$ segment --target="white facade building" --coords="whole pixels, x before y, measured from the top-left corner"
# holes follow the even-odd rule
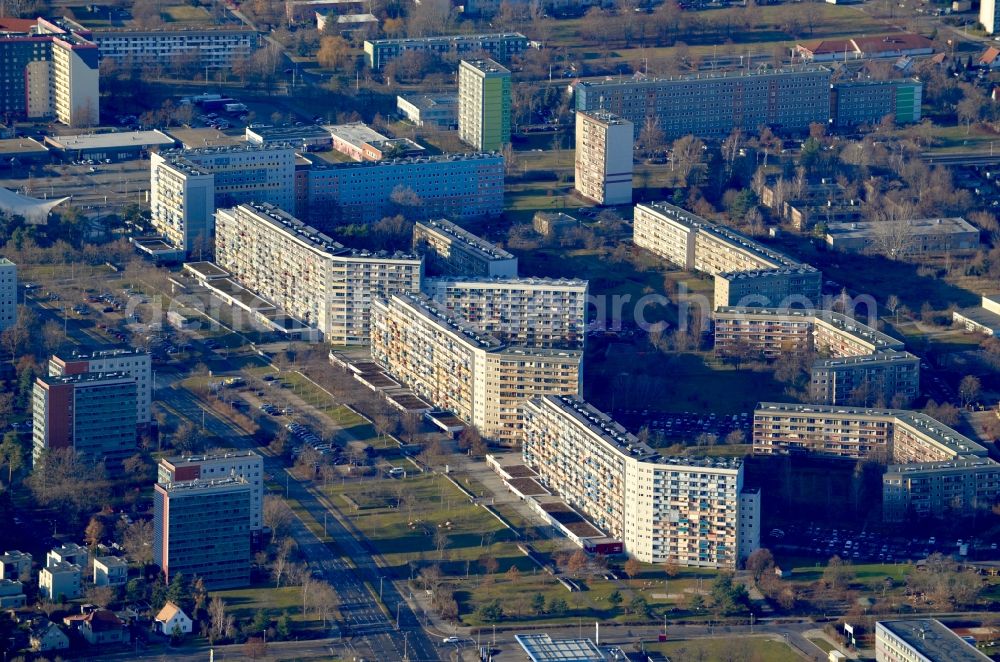
[[[336,344],[355,344],[367,342],[369,335],[369,312],[372,299],[400,292],[418,292],[422,273],[422,258],[403,253],[381,254],[347,248],[283,211],[271,205],[244,205],[231,209],[220,209],[216,216],[216,261],[243,285],[309,326],[318,329],[329,342]]]

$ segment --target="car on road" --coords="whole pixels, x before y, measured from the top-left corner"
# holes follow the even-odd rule
[[[461,643],[462,639],[456,636],[451,636],[443,638],[442,643],[445,644],[454,644]]]

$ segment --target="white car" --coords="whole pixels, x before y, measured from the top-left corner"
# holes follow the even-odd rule
[[[443,638],[442,643],[445,644],[452,644],[459,643],[462,641],[460,637],[454,636],[451,636]]]

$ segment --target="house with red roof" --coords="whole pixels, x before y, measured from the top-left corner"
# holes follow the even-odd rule
[[[898,58],[904,56],[929,55],[933,53],[933,46],[930,40],[920,35],[911,33],[895,33],[886,35],[864,36],[843,39],[827,39],[797,44],[794,52],[807,61],[822,62],[842,61],[881,58]]]

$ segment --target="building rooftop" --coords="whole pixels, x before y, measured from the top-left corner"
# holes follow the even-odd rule
[[[54,360],[61,361],[86,360],[108,358],[149,356],[148,352],[134,348],[93,348],[89,349],[74,349],[65,354],[56,354],[51,357]]]
[[[574,639],[554,640],[547,634],[542,634],[516,634],[515,639],[532,662],[603,662],[608,659],[590,639]]]
[[[952,460],[946,461],[888,465],[886,473],[897,473],[902,475],[914,473],[946,473],[958,470],[989,469],[1000,470],[1000,463],[986,457],[968,456],[960,456]]]
[[[476,328],[458,317],[451,314],[447,309],[421,294],[407,293],[393,294],[393,299],[402,302],[410,309],[433,322],[437,325],[445,327],[454,333],[463,336],[465,340],[488,352],[501,349],[505,346],[498,338]]]
[[[511,71],[494,60],[487,58],[484,59],[466,60],[461,60],[461,65],[467,67],[474,69],[482,74],[491,75],[509,75]]]
[[[184,149],[193,149],[203,147],[221,147],[245,144],[244,136],[232,136],[213,128],[171,128],[169,134],[178,140]]]
[[[94,563],[99,563],[109,568],[114,567],[127,567],[128,563],[125,560],[115,556],[99,556],[94,559]]]
[[[354,122],[340,125],[324,125],[322,129],[335,138],[345,141],[359,148],[366,144],[376,141],[382,141],[389,140],[389,138],[372,129],[367,125],[361,122]]]
[[[522,39],[527,40],[526,36],[517,32],[511,32],[507,33],[485,33],[461,35],[447,35],[417,38],[382,39],[370,40],[365,41],[366,50],[369,44],[375,46],[400,44],[401,45],[417,43],[456,42],[476,41],[510,39]]]
[[[329,139],[330,133],[325,126],[313,125],[304,126],[270,127],[246,128],[246,138],[256,137],[266,143],[290,143],[294,144],[303,141]]]
[[[69,563],[65,561],[60,561],[51,563],[41,570],[43,572],[47,572],[50,574],[56,574],[72,572],[78,573],[82,572],[81,566],[77,564]]]
[[[175,467],[186,464],[198,464],[211,461],[238,458],[262,457],[253,450],[246,450],[235,450],[217,453],[182,456],[177,456],[162,458],[161,462]]]
[[[737,70],[711,71],[667,77],[648,77],[641,74],[637,74],[625,80],[615,77],[606,77],[601,80],[595,80],[579,81],[577,85],[587,87],[594,87],[624,85],[653,85],[669,82],[687,82],[719,80],[723,79],[786,76],[808,73],[828,73],[832,71],[827,67],[815,64],[803,64],[777,68],[763,68],[749,71],[742,69]]]
[[[889,349],[900,350],[904,349],[904,343],[855,319],[833,311],[819,311],[803,309],[752,307],[731,307],[719,306],[715,312],[716,316],[756,317],[795,318],[800,318],[804,321],[809,321],[826,324],[845,334],[869,343],[878,349]]]
[[[260,203],[240,204],[236,209],[241,209],[261,220],[317,250],[336,258],[420,261],[419,256],[399,251],[390,254],[386,251],[371,251],[346,247],[315,228],[306,224],[290,214],[272,204]]]
[[[388,168],[395,166],[399,166],[441,163],[450,163],[466,161],[503,161],[503,156],[498,152],[463,153],[455,153],[427,156],[397,158],[374,161],[353,161],[341,163],[331,163],[311,154],[304,156],[312,161],[314,170],[341,169],[353,169]],[[316,159],[320,159],[319,163]]]
[[[936,662],[984,662],[991,659],[966,642],[936,619],[905,619],[907,620],[878,621],[876,630],[883,629],[894,635],[927,659]]]
[[[454,240],[460,241],[464,246],[477,252],[488,260],[508,260],[515,259],[514,255],[490,242],[462,228],[458,225],[446,219],[429,219],[422,221],[418,221],[417,225],[440,235],[445,235]]]
[[[823,359],[818,359],[814,365],[824,367],[852,366],[870,363],[908,362],[919,363],[919,357],[907,352],[900,352],[893,350],[885,350],[865,355]]]
[[[973,226],[961,217],[950,217],[948,218],[936,218],[914,219],[903,221],[912,234],[933,234],[978,233],[978,229]],[[835,238],[869,238],[878,236],[881,228],[885,226],[885,222],[870,222],[858,221],[856,222],[838,222],[827,224],[826,235]]]
[[[1000,314],[993,312],[982,307],[972,307],[959,310],[955,314],[963,318],[971,321],[980,326],[988,328],[996,332],[1000,332]]]
[[[630,121],[610,112],[602,110],[592,110],[590,111],[577,111],[577,113],[584,116],[607,125],[632,125]]]
[[[428,110],[438,106],[449,106],[454,108],[457,104],[457,95],[399,95],[403,100],[422,110]]]
[[[423,281],[430,287],[439,286],[448,287],[452,286],[459,287],[477,285],[494,285],[508,287],[526,286],[581,287],[587,287],[589,281],[581,279],[567,278],[533,277],[447,277],[427,278]]]
[[[23,155],[44,155],[50,150],[42,144],[30,137],[20,137],[16,138],[0,140],[0,157]],[[9,165],[6,163],[0,163],[0,165]]]
[[[0,265],[7,266],[16,266],[14,262],[5,257],[0,256]]]
[[[241,487],[249,487],[250,483],[242,477],[226,477],[225,478],[199,479],[188,481],[165,483],[157,483],[156,488],[168,493],[177,493],[181,494],[230,488]]]
[[[923,413],[909,410],[883,409],[830,405],[762,402],[755,407],[755,414],[770,412],[808,415],[846,417],[850,416],[884,418],[892,418],[895,424],[905,425],[920,433],[928,440],[950,451],[956,455],[987,455],[986,448],[955,430]]]
[[[37,377],[36,379],[50,385],[67,384],[80,384],[102,382],[107,382],[119,380],[126,380],[134,382],[134,378],[124,372],[89,372],[72,375],[66,375],[56,376],[42,375]]]
[[[141,131],[58,136],[47,136],[46,141],[58,149],[67,150],[92,150],[133,147],[173,146],[177,143],[174,138],[158,130]]]

